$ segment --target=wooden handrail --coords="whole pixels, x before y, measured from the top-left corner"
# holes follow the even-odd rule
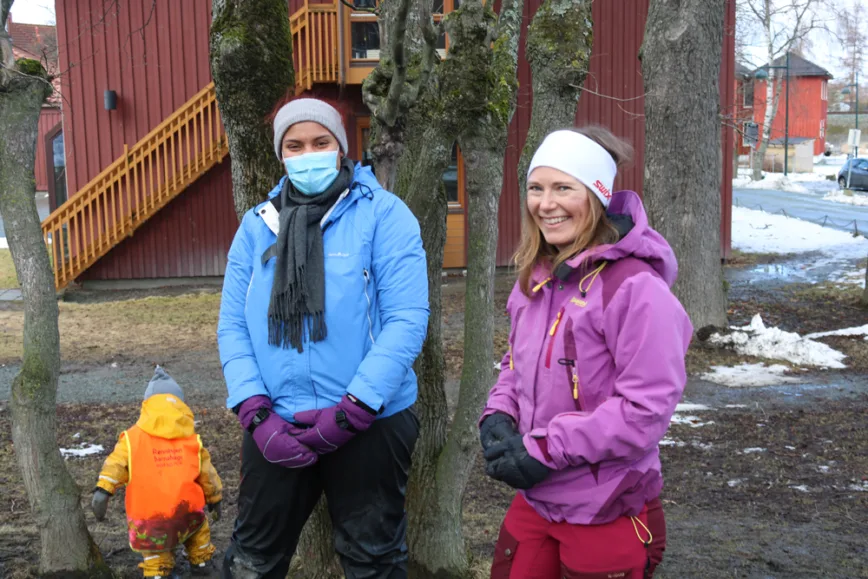
[[[336,82],[338,78],[337,31],[338,6],[337,1],[325,4],[313,4],[305,0],[304,5],[290,17],[296,84],[296,94],[311,89],[314,83],[327,83]]]
[[[56,289],[62,289],[124,239],[228,154],[228,146],[217,105],[213,81],[173,113],[131,148],[125,145],[123,154],[44,220],[42,226],[54,270]]]

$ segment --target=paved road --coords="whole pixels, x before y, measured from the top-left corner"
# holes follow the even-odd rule
[[[825,225],[831,227],[852,232],[854,228],[854,220],[860,233],[868,233],[868,206],[859,206],[844,204],[825,200],[818,194],[803,194],[772,190],[742,189],[733,189],[733,205],[759,209],[773,213],[783,210],[789,215],[801,219],[816,222],[823,224],[824,218],[827,218]]]

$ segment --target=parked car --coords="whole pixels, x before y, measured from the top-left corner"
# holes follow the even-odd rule
[[[848,172],[850,181],[850,189],[864,189],[868,190],[868,159],[860,158],[856,158],[847,160],[837,174],[837,181],[841,189],[846,189],[848,182]]]

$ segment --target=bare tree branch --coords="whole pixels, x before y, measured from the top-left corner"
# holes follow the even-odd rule
[[[6,31],[6,26],[11,7],[14,0],[0,0],[0,74],[0,88],[5,82],[6,71],[15,69],[15,61],[12,49],[11,39]]]
[[[408,16],[411,2],[410,0],[400,0],[396,18],[391,55],[394,65],[394,72],[386,99],[382,106],[379,116],[380,120],[388,126],[393,126],[399,114],[402,93],[405,89],[407,66],[406,50],[405,48]]]

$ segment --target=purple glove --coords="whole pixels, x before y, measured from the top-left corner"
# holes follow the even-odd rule
[[[302,425],[311,425],[308,429],[297,435],[295,439],[321,454],[333,452],[351,440],[355,435],[368,429],[376,418],[376,412],[372,409],[351,395],[345,395],[337,405],[321,410],[312,410],[296,413],[293,421]]]
[[[260,420],[252,432],[252,436],[266,461],[288,468],[302,468],[313,464],[318,460],[318,455],[291,435],[298,430],[281,418],[277,413],[273,412],[271,400],[265,396],[254,396],[244,401],[240,406],[238,413],[239,420],[244,428],[249,431],[257,415],[266,417]]]

